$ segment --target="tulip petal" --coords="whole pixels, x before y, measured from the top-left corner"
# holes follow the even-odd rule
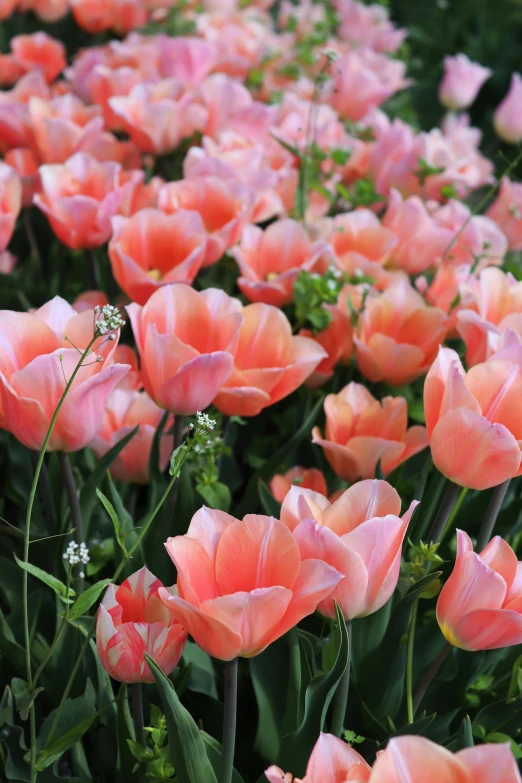
[[[6,380],[2,373],[0,373],[0,394],[2,414],[2,418],[4,425],[22,444],[31,449],[38,451],[42,448],[49,425],[49,421],[40,403],[36,400],[24,397],[20,397]]]
[[[202,506],[192,518],[186,535],[196,539],[203,548],[213,564],[215,560],[215,555],[220,538],[225,529],[231,524],[237,521],[234,517],[222,511]]]
[[[511,546],[499,536],[495,536],[484,549],[480,554],[482,561],[496,572],[501,575],[505,582],[508,590],[509,590],[516,576],[517,572],[518,562],[517,557]]]
[[[197,606],[208,599],[214,598],[220,594],[216,582],[213,563],[199,542],[189,536],[177,536],[168,539],[165,545],[168,553],[175,565],[178,572],[178,589],[181,597]]]
[[[355,768],[357,772],[357,779],[362,783],[370,778],[371,769],[362,756],[345,742],[331,734],[321,732],[312,752],[306,770],[306,777],[313,781],[325,781],[348,780],[355,776]]]
[[[401,508],[401,500],[396,490],[385,481],[368,479],[358,482],[343,493],[328,509],[324,516],[324,524],[340,536],[353,530],[363,522],[374,517],[382,517],[388,515],[399,516]]]
[[[233,360],[231,354],[223,351],[210,354],[202,354],[183,364],[177,372],[163,384],[159,391],[157,401],[162,407],[181,415],[191,415],[208,407],[221,387],[231,375],[233,368]]]
[[[467,613],[457,622],[454,632],[455,645],[467,650],[491,650],[521,644],[522,640],[522,615],[515,611],[500,609],[477,609]],[[479,589],[483,590],[482,584]]]
[[[221,413],[227,416],[237,415],[243,417],[256,416],[266,407],[272,403],[269,394],[255,387],[244,386],[230,387],[223,387],[213,401],[213,403]]]
[[[461,750],[455,755],[464,764],[471,775],[473,783],[521,783],[520,773],[509,743],[491,743]]]
[[[310,489],[303,488],[297,485],[292,485],[286,494],[283,500],[280,513],[280,520],[292,531],[300,521],[305,518],[312,518],[324,524],[324,512],[331,506],[330,501],[323,495]]]
[[[417,780],[426,783],[472,783],[463,763],[453,754],[445,748],[422,737],[412,736],[404,736],[391,739],[384,752],[378,755],[372,769],[372,783],[412,783]]]
[[[430,436],[433,429],[439,420],[449,372],[453,364],[462,378],[465,374],[464,369],[458,355],[454,350],[440,346],[438,355],[427,374],[424,386],[424,409],[427,431]]]

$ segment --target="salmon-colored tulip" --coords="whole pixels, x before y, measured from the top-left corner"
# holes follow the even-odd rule
[[[326,480],[323,474],[320,470],[313,468],[308,469],[300,466],[295,466],[287,471],[285,474],[276,474],[270,482],[269,487],[276,500],[281,503],[293,485],[298,486],[303,489],[311,489],[326,496],[327,488]]]
[[[92,310],[97,306],[101,308],[109,303],[107,296],[104,292],[96,290],[88,290],[83,292],[73,301],[72,306],[78,313],[83,312],[86,310]],[[128,347],[127,346],[118,345],[115,352],[118,352]],[[133,354],[132,349],[128,349]],[[131,363],[126,361],[122,363]]]
[[[16,171],[21,180],[22,186],[22,203],[25,208],[32,204],[34,195],[40,190],[39,160],[37,156],[31,148],[25,147],[23,148],[14,148],[5,152],[4,161]]]
[[[239,332],[239,338],[234,350],[234,370],[214,400],[216,407],[226,415],[255,416],[262,410],[289,395],[308,378],[326,356],[326,352],[315,340],[300,336],[293,336],[289,321],[281,310],[270,305],[255,302],[242,308],[243,322]]]
[[[18,4],[18,0],[1,0],[0,5],[0,20],[4,20],[9,18],[15,9]]]
[[[17,172],[9,165],[0,161],[0,252],[5,250],[11,239],[15,227],[16,221],[22,206],[22,184]]]
[[[66,68],[65,47],[62,42],[52,38],[44,32],[40,31],[29,35],[17,35],[11,41],[11,50],[14,56],[25,72],[38,68],[42,71],[49,84]]]
[[[456,352],[442,347],[426,378],[424,389],[424,409],[433,462],[440,472],[461,486],[481,490],[495,486],[519,474],[521,462],[522,420],[521,412],[522,368],[522,346],[514,345],[499,351],[485,362],[474,366],[466,373]]]
[[[66,15],[69,11],[69,0],[21,0],[20,5],[23,11],[30,10],[42,21],[51,23],[57,21]]]
[[[37,450],[41,449],[57,404],[80,358],[77,349],[85,349],[93,337],[94,312],[88,311],[78,314],[69,304],[58,296],[33,313],[2,311],[0,318],[0,419],[2,426],[29,448]],[[48,447],[49,451],[76,451],[83,448],[93,439],[101,424],[105,402],[114,388],[129,370],[128,365],[113,364],[113,353],[117,340],[108,343],[104,337],[100,337],[93,347],[94,354],[101,357],[102,361],[95,361],[91,355],[79,370],[60,410]]]
[[[397,238],[394,232],[384,228],[378,218],[370,209],[359,209],[350,213],[338,215],[332,220],[328,237],[336,256],[338,266],[351,275],[355,274],[358,269],[370,273],[374,266],[379,268],[387,262],[393,250],[397,244]],[[368,268],[363,268],[369,261],[372,266]]]
[[[330,324],[324,329],[315,334],[309,330],[301,329],[299,335],[312,338],[327,352],[327,357],[322,360],[306,382],[306,386],[315,387],[323,385],[332,377],[337,364],[348,361],[353,354],[353,329],[351,315],[338,305],[322,305],[325,309],[329,311],[332,317]]]
[[[378,462],[385,476],[407,459],[428,446],[426,429],[420,425],[407,429],[408,416],[406,399],[400,397],[386,397],[379,403],[362,384],[352,382],[337,394],[330,394],[325,398],[326,430],[324,439],[318,427],[312,430],[313,442],[323,448],[326,457],[337,475],[351,483],[360,478],[374,478]]]
[[[143,384],[139,367],[137,354],[129,345],[119,344],[114,353],[114,361],[120,363],[130,365],[129,373],[118,383],[118,388],[123,389],[142,390]]]
[[[301,619],[314,611],[318,603],[329,595],[342,577],[336,570],[320,560],[301,558],[295,539],[283,523],[271,517],[250,514],[241,521],[221,511],[203,507],[193,517],[186,535],[167,539],[166,548],[176,567],[178,575],[177,588],[159,590],[159,595],[175,619],[181,623],[204,651],[219,659],[230,660],[238,656],[249,657],[256,655],[298,623]]]
[[[519,182],[513,182],[507,177],[503,177],[499,193],[497,197],[486,213],[486,215],[498,224],[506,236],[508,241],[510,250],[522,250],[522,184]]]
[[[481,87],[492,74],[491,70],[471,61],[465,54],[460,53],[454,56],[444,57],[444,77],[439,88],[439,97],[443,105],[450,110],[455,111],[468,108],[474,101]]]
[[[119,179],[120,184],[132,183],[131,184],[120,204],[119,214],[129,218],[141,209],[156,208],[158,205],[158,198],[161,187],[165,184],[163,179],[158,176],[153,177],[147,182],[145,182],[145,172],[141,170],[124,170],[120,172]]]
[[[29,99],[28,107],[38,153],[42,162],[47,163],[63,163],[75,153],[81,151],[88,152],[88,147],[101,134],[103,126],[103,119],[100,115],[99,107],[93,106],[86,107],[79,99],[72,95],[67,94],[47,101],[35,96]],[[24,143],[15,146],[32,146]]]
[[[360,370],[364,376],[373,382],[383,381],[392,385],[400,385],[408,383],[426,373],[435,358],[439,345],[444,339],[448,320],[446,314],[437,308],[427,306],[421,295],[407,282],[402,282],[389,288],[378,296],[369,298],[359,319],[354,338],[357,362]]]
[[[40,167],[40,174],[42,193],[35,195],[34,202],[46,215],[56,236],[67,246],[74,249],[99,247],[107,241],[112,233],[111,218],[117,213],[122,196],[122,188],[118,183],[119,164],[111,162],[100,163],[91,156],[84,153],[77,153],[63,164],[48,164]]]
[[[191,415],[209,405],[232,373],[234,361],[233,355],[242,321],[241,303],[220,290],[211,288],[198,292],[186,285],[179,283],[162,287],[155,292],[143,307],[133,303],[127,307],[140,357],[143,381],[146,391],[159,406],[180,415]]]
[[[157,289],[169,283],[180,282],[191,284],[203,263],[206,251],[206,233],[200,215],[196,212],[182,210],[172,215],[165,215],[162,211],[155,209],[142,209],[129,218],[118,216],[112,219],[113,234],[109,247],[109,256],[113,273],[117,283],[131,300],[143,305]]]
[[[331,250],[323,240],[312,242],[303,228],[296,220],[284,219],[273,223],[263,231],[255,226],[247,226],[243,232],[240,244],[231,251],[239,266],[240,276],[237,282],[240,289],[251,302],[262,302],[280,307],[292,301],[295,280],[301,271],[324,273],[333,261]]]
[[[518,73],[513,73],[508,93],[497,108],[494,115],[494,125],[497,135],[504,141],[510,143],[518,143],[522,138],[522,119],[521,115],[522,97],[522,76]]]
[[[499,536],[494,537],[480,554],[473,551],[473,544],[468,534],[461,530],[457,530],[457,555],[454,568],[439,596],[437,603],[437,620],[444,636],[452,645],[468,650],[494,649],[522,643],[522,566],[512,548]]]
[[[146,652],[152,657],[166,675],[170,674],[176,666],[183,652],[187,636],[185,629],[173,619],[158,597],[159,590],[164,588],[161,582],[144,567],[129,577],[119,586],[109,585],[99,609],[97,618],[96,635],[98,654],[102,665],[112,678],[124,683],[154,682],[154,677],[144,657]]]
[[[109,99],[116,96],[123,96],[128,95],[133,87],[143,82],[143,76],[139,69],[126,66],[112,68],[102,64],[98,64],[94,67],[89,75],[89,86],[90,96],[93,102],[101,107],[106,127],[113,131],[120,131],[124,129],[123,120],[110,108]]]
[[[321,732],[308,761],[305,777],[301,779],[292,779],[291,773],[286,775],[279,767],[273,766],[266,770],[265,775],[269,783],[293,783],[316,783],[364,783],[370,779],[371,769],[362,756],[345,742],[335,736]]]
[[[448,229],[452,238],[443,255],[444,263],[457,265],[466,264],[479,270],[489,265],[501,265],[508,248],[508,244],[505,236],[497,224],[488,217],[481,215],[473,215],[468,206],[455,199],[450,199],[446,205],[431,210],[439,230]]]
[[[144,391],[136,391],[131,389],[118,387],[112,393],[107,401],[101,426],[93,440],[89,445],[99,459],[139,424],[139,429],[110,465],[109,470],[114,477],[122,481],[147,484],[149,480],[149,462],[153,439],[163,413]],[[161,437],[159,467],[164,471],[173,448],[173,437],[165,434]]]
[[[158,199],[158,207],[169,214],[182,210],[190,210],[198,212],[201,216],[208,235],[207,249],[204,266],[215,263],[231,247],[238,242],[243,231],[250,219],[254,203],[253,193],[241,183],[231,180],[222,180],[210,177],[196,177],[168,183],[161,188]]]
[[[470,366],[486,361],[500,347],[503,333],[507,330],[512,330],[522,336],[522,283],[500,269],[495,267],[486,267],[478,277],[473,277],[460,286],[461,308],[457,314],[457,329],[466,345],[466,362]]]
[[[402,545],[411,516],[417,503],[413,502],[405,515],[400,518],[401,500],[396,491],[385,481],[367,480],[357,483],[343,493],[332,503],[322,494],[296,486],[291,488],[281,507],[281,520],[293,530],[302,557],[316,557],[330,564],[345,576],[329,597],[318,605],[317,610],[329,618],[335,618],[335,600],[347,620],[372,614],[386,603],[395,589],[399,575]]]
[[[370,778],[371,783],[520,783],[521,779],[515,759],[508,744],[486,744],[461,750],[454,754],[445,748],[423,737],[406,735],[392,738],[384,751],[378,753]]]

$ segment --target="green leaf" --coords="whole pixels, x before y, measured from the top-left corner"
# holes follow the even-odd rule
[[[127,741],[128,746],[133,756],[137,761],[142,762],[149,762],[155,758],[155,752],[151,749],[145,748],[136,741],[128,738]]]
[[[211,736],[202,731],[201,732],[201,736],[204,742],[207,755],[210,762],[218,779],[221,774],[222,766],[222,747],[220,743]],[[232,783],[244,783],[243,779],[239,773],[233,768],[232,775]]]
[[[190,668],[190,676],[188,687],[191,691],[204,694],[217,701],[218,697],[216,682],[216,675],[212,658],[193,642],[189,640],[186,644],[183,654],[183,660]]]
[[[122,549],[125,554],[127,554],[124,541],[125,536],[123,527],[113,505],[103,493],[96,487],[96,493],[112,522],[115,531],[116,541]]]
[[[455,751],[475,746],[474,745],[472,727],[469,715],[466,715],[461,723],[454,747],[449,748],[453,751]]]
[[[231,494],[227,485],[217,481],[206,484],[200,483],[196,485],[196,489],[208,506],[214,509],[218,509],[224,511],[228,511],[231,500]]]
[[[278,519],[280,516],[281,504],[275,499],[266,483],[260,477],[258,480],[258,492],[260,501],[265,513]]]
[[[68,620],[71,621],[76,619],[84,615],[98,599],[101,594],[111,582],[111,579],[107,579],[101,580],[92,585],[83,593],[79,597],[72,606],[69,611]]]
[[[280,744],[283,733],[282,726],[287,706],[287,690],[290,673],[290,649],[284,637],[274,642],[260,654],[248,660],[252,684],[256,698],[258,710],[257,731],[253,747],[268,761],[272,762],[278,758]]]
[[[516,660],[514,664],[512,669],[512,673],[510,685],[508,693],[508,699],[518,696],[522,694],[522,654]]]
[[[135,740],[135,734],[134,726],[129,707],[128,692],[128,687],[126,683],[122,683],[118,695],[117,702],[116,736],[118,753],[116,766],[118,783],[126,783],[130,780],[134,763],[134,758],[128,743],[129,740]]]
[[[11,686],[17,709],[23,721],[27,720],[30,709],[36,697],[43,689],[41,686],[32,691],[29,690],[27,682],[20,678],[14,677],[11,681]]]
[[[179,783],[218,783],[211,764],[206,753],[205,746],[199,730],[191,715],[181,704],[174,688],[169,680],[156,663],[149,655],[145,654],[146,660],[154,676],[162,702],[167,724],[168,735],[171,758]]]
[[[75,596],[75,591],[70,587],[67,595],[67,588],[65,584],[57,578],[36,566],[32,564],[22,561],[15,555],[15,559],[19,567],[44,583],[48,586],[66,603],[72,603],[71,596]]]

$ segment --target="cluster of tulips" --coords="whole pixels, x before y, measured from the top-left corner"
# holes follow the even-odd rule
[[[397,55],[407,33],[393,25],[384,7],[348,0],[175,3],[169,0],[0,0],[0,19],[19,23],[0,67],[0,274],[23,289],[26,259],[16,251],[25,242],[45,278],[52,252],[66,254],[68,267],[95,282],[70,296],[68,286],[37,306],[0,310],[0,426],[26,448],[40,453],[35,482],[49,452],[57,452],[61,467],[73,478],[67,455],[89,449],[107,462],[111,486],[148,485],[152,474],[173,466],[191,432],[215,427],[248,426],[268,408],[308,397],[322,401],[325,420],[306,433],[316,467],[279,463],[268,479],[272,517],[253,504],[235,517],[217,503],[197,509],[186,531],[165,541],[177,584],[168,588],[144,566],[135,572],[123,561],[124,581],[107,580],[83,609],[86,614],[106,586],[95,620],[98,661],[114,680],[134,686],[158,680],[151,659],[167,677],[178,667],[190,636],[202,652],[227,664],[227,678],[237,675],[237,658],[255,658],[316,611],[331,630],[375,614],[396,600],[412,521],[423,516],[422,494],[399,493],[392,484],[424,454],[449,487],[429,533],[430,555],[415,578],[428,579],[438,542],[449,531],[467,491],[492,490],[491,510],[477,542],[458,528],[455,564],[437,595],[436,612],[445,657],[452,648],[477,652],[522,644],[522,567],[515,542],[491,534],[510,481],[522,473],[522,282],[501,267],[522,248],[522,184],[495,175],[493,163],[480,150],[481,134],[465,113],[493,72],[462,54],[446,57],[438,95],[446,113],[440,127],[425,132],[387,114],[385,102],[410,86],[405,62]],[[370,763],[342,738],[347,704],[333,707],[340,720],[329,718],[327,701],[302,783],[521,783],[511,746],[494,741],[454,751],[402,729]],[[505,145],[522,141],[522,76],[514,73],[506,97],[494,111],[494,130]],[[103,42],[68,53],[65,44],[45,31],[20,33],[27,18],[54,23],[70,14],[85,34],[103,34]],[[226,692],[222,783],[233,780],[233,698]],[[80,526],[75,549],[62,555],[71,568],[89,560]],[[289,782],[307,766],[304,757],[300,769],[266,768],[266,780]],[[485,213],[472,211],[464,200],[480,188],[490,189]],[[28,651],[28,712],[34,722],[36,690]],[[350,667],[346,661],[334,698],[347,700]],[[25,529],[24,579],[30,571],[29,540],[33,492]],[[30,781],[37,777],[36,744],[31,734]],[[417,393],[424,401],[411,424],[408,407]],[[408,714],[410,725],[437,666]],[[73,523],[77,489],[66,481]],[[154,535],[152,516],[134,545]],[[417,601],[408,628],[412,652]],[[131,323],[120,342],[124,322],[109,295]]]

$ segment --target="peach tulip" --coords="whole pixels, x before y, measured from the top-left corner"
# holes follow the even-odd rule
[[[312,434],[314,443],[322,447],[326,458],[338,476],[347,481],[353,482],[361,478],[374,478],[378,462],[385,476],[403,462],[426,447],[428,443],[426,429],[420,425],[407,429],[407,401],[401,397],[386,397],[379,403],[362,384],[351,382],[337,394],[327,394],[324,403],[326,418],[326,430],[324,439],[318,427],[314,427]]]
[[[85,106],[79,99],[72,95],[64,95],[47,101],[37,97],[30,97],[28,105],[37,150],[41,160],[45,163],[63,163],[76,152],[83,151],[102,133],[103,123],[99,108],[95,106]],[[15,146],[33,146],[21,143]]]
[[[139,69],[126,66],[112,68],[102,64],[97,64],[89,75],[89,88],[91,101],[101,107],[106,127],[114,131],[121,131],[124,127],[123,120],[110,108],[109,99],[116,96],[123,96],[128,95],[133,87],[143,82],[143,76]]]
[[[359,482],[344,492],[332,503],[322,494],[296,486],[292,487],[282,503],[281,520],[293,530],[302,557],[316,557],[330,564],[345,576],[329,597],[320,602],[316,610],[334,620],[336,601],[347,620],[372,614],[386,603],[395,589],[399,575],[403,540],[417,501],[413,502],[404,516],[400,518],[401,500],[396,491],[385,481],[368,480]]]
[[[406,30],[397,29],[389,18],[389,11],[387,7],[377,3],[366,5],[355,0],[335,0],[334,6],[339,16],[339,27],[337,33],[342,41],[347,41],[356,46],[365,45],[379,52],[395,52],[401,45],[407,34]]]
[[[481,87],[492,74],[491,70],[471,61],[465,54],[444,57],[444,77],[439,88],[439,97],[443,105],[450,110],[456,111],[468,108],[474,101]]]
[[[66,67],[66,50],[62,42],[52,38],[44,32],[40,31],[29,35],[20,35],[13,37],[10,44],[12,53],[25,72],[38,68],[42,71],[48,83],[52,83]]]
[[[119,586],[109,585],[98,611],[96,630],[96,641],[100,662],[112,678],[124,683],[154,682],[154,678],[144,657],[146,652],[151,656],[166,675],[170,674],[179,662],[187,639],[187,631],[173,619],[159,599],[159,590],[164,589],[160,580],[144,567],[129,577]]]
[[[406,736],[392,738],[384,751],[378,753],[370,778],[371,783],[521,783],[520,774],[509,744],[485,744],[461,750],[454,754],[445,748],[421,736]]]
[[[251,302],[262,302],[279,307],[292,302],[294,282],[301,271],[324,273],[332,261],[332,254],[326,243],[321,240],[312,242],[303,228],[296,220],[282,219],[271,224],[264,231],[255,226],[247,226],[243,232],[240,244],[231,251],[239,266],[240,276],[237,282],[240,289]]]
[[[444,340],[447,326],[447,315],[437,308],[427,306],[421,295],[408,283],[404,282],[391,287],[379,295],[368,299],[365,308],[360,316],[354,338],[357,363],[362,374],[372,382],[383,381],[392,385],[400,385],[408,383],[426,373],[435,358],[439,344]]]
[[[494,116],[494,125],[497,135],[504,141],[510,143],[518,143],[522,138],[522,114],[521,110],[522,102],[522,76],[518,73],[512,73],[510,88],[507,94],[496,110]]]
[[[326,356],[326,352],[315,340],[300,336],[293,336],[289,321],[281,310],[270,305],[255,302],[242,308],[243,322],[239,331],[239,338],[233,352],[234,358],[233,372],[213,401],[215,406],[226,415],[255,416],[264,408],[277,402],[290,394],[308,378]]]
[[[465,264],[481,269],[490,265],[501,265],[508,248],[506,237],[494,221],[483,215],[473,215],[469,207],[455,199],[450,199],[447,204],[432,211],[433,217],[440,228],[448,229],[452,237],[451,244],[447,247],[443,256],[444,263],[460,265]]]
[[[30,10],[42,21],[51,23],[57,21],[65,16],[69,10],[69,0],[21,0],[20,4],[21,9],[25,11]]]
[[[249,657],[256,655],[314,611],[318,603],[326,598],[342,577],[334,568],[315,558],[301,558],[295,539],[283,523],[272,517],[250,514],[241,521],[221,511],[203,507],[193,517],[186,535],[167,539],[166,548],[177,569],[178,579],[176,589],[159,588],[159,595],[174,619],[181,623],[204,651],[220,660],[230,660],[238,656]]]
[[[221,290],[210,288],[198,293],[186,284],[178,283],[158,288],[143,307],[133,303],[127,307],[141,361],[141,369],[144,386],[150,397],[161,407],[182,415],[191,415],[206,408],[216,396],[233,371],[235,349],[242,320],[241,303]]]
[[[125,195],[120,204],[119,214],[129,218],[141,209],[157,208],[159,192],[161,188],[165,183],[161,177],[157,176],[152,177],[148,182],[145,182],[145,172],[141,170],[122,170],[119,175],[119,184],[124,184],[131,183]]]
[[[498,224],[507,238],[510,250],[517,251],[522,250],[522,184],[510,181],[509,177],[502,177],[501,186],[497,198],[486,212],[487,216]]]
[[[370,779],[371,769],[362,756],[345,742],[333,735],[320,732],[319,738],[314,746],[307,765],[305,776],[302,780],[295,778],[293,783],[364,783]],[[264,772],[269,783],[292,783],[292,776],[283,772],[279,767],[272,766]]]
[[[113,235],[109,245],[109,256],[113,273],[117,283],[131,300],[143,305],[157,289],[169,283],[180,282],[191,284],[196,276],[203,262],[206,251],[206,233],[200,215],[196,212],[182,210],[172,215],[166,215],[158,209],[142,209],[129,218],[118,216],[112,219]]]
[[[494,267],[486,267],[478,277],[471,278],[460,286],[461,308],[457,314],[457,329],[466,346],[466,362],[470,366],[486,361],[500,346],[503,333],[507,330],[513,330],[522,337],[522,282],[517,281],[512,275]]]
[[[53,415],[59,400],[80,358],[77,349],[84,350],[93,338],[94,314],[92,310],[78,314],[69,304],[59,297],[55,297],[33,313],[2,311],[0,318],[0,419],[1,425],[27,447],[39,451],[42,447]],[[117,340],[110,342],[101,336],[93,346],[94,354],[101,357],[102,361],[95,361],[90,355],[78,372],[60,410],[48,447],[49,451],[76,451],[82,449],[93,439],[101,424],[105,402],[112,391],[129,370],[129,365],[113,363],[113,355]]]
[[[14,11],[18,4],[18,0],[0,0],[0,20],[4,20],[9,18]]]
[[[108,240],[112,233],[111,218],[117,213],[122,195],[122,189],[118,184],[119,164],[111,162],[100,163],[91,156],[84,153],[76,153],[63,164],[48,164],[40,167],[40,173],[42,192],[34,196],[34,202],[46,215],[54,232],[60,241],[72,249],[100,247]]]
[[[499,536],[494,537],[480,554],[473,551],[473,545],[468,533],[457,529],[457,555],[454,568],[438,597],[437,606],[437,620],[444,636],[453,646],[472,651],[501,648],[522,643],[522,566],[512,548]]]
[[[83,292],[73,301],[72,306],[76,312],[80,313],[86,310],[92,310],[97,306],[101,308],[110,303],[104,292],[96,290],[88,290]],[[115,352],[118,352],[127,348],[127,346],[118,345]],[[126,361],[122,363],[131,363]],[[132,349],[128,349],[132,352]]]
[[[521,462],[522,420],[520,409],[522,382],[522,346],[515,345],[500,350],[483,363],[475,365],[466,373],[456,351],[442,347],[426,378],[424,389],[424,407],[427,429],[433,461],[438,470],[455,483],[468,488],[481,490],[493,487],[519,474]]]
[[[153,439],[163,413],[144,391],[136,391],[131,389],[118,387],[112,393],[107,401],[101,426],[93,440],[89,445],[99,459],[139,424],[139,429],[110,465],[109,471],[113,477],[121,481],[147,484],[149,480],[149,462]],[[173,437],[165,434],[161,437],[159,467],[163,472],[173,448]]]
[[[368,209],[359,209],[349,213],[338,215],[333,219],[327,237],[334,250],[338,266],[349,274],[354,275],[366,262],[370,262],[369,272],[373,271],[374,265],[377,269],[376,274],[380,273],[380,269],[388,260],[397,243],[397,238],[394,232],[384,227],[374,213]]]
[[[130,366],[129,372],[118,385],[119,389],[126,388],[124,389],[140,390],[143,388],[143,384],[139,367],[137,355],[133,348],[127,345],[120,344],[115,348],[114,357],[115,362],[126,364]]]
[[[21,180],[22,186],[22,204],[25,208],[32,205],[34,195],[40,190],[39,160],[32,148],[24,147],[22,148],[14,148],[7,151],[4,156],[4,161],[16,171]]]
[[[295,466],[287,471],[285,474],[276,474],[270,482],[269,487],[273,495],[278,502],[282,502],[292,486],[298,486],[303,489],[311,489],[326,496],[327,488],[326,480],[323,474],[320,470],[313,468],[307,469],[300,466]]]
[[[192,210],[200,214],[208,235],[208,240],[204,266],[213,265],[230,248],[237,243],[251,216],[254,203],[253,193],[239,182],[229,180],[223,181],[216,177],[196,177],[168,183],[161,188],[158,199],[158,207],[169,215],[180,210]]]
[[[11,239],[22,204],[22,185],[20,179],[14,168],[0,161],[0,252],[5,250]]]
[[[330,324],[324,329],[314,334],[309,330],[303,329],[299,331],[300,336],[312,338],[326,351],[327,355],[319,364],[315,370],[306,381],[306,385],[313,388],[324,385],[333,375],[335,367],[342,362],[347,362],[353,354],[353,331],[351,315],[338,305],[322,305],[333,316]]]

